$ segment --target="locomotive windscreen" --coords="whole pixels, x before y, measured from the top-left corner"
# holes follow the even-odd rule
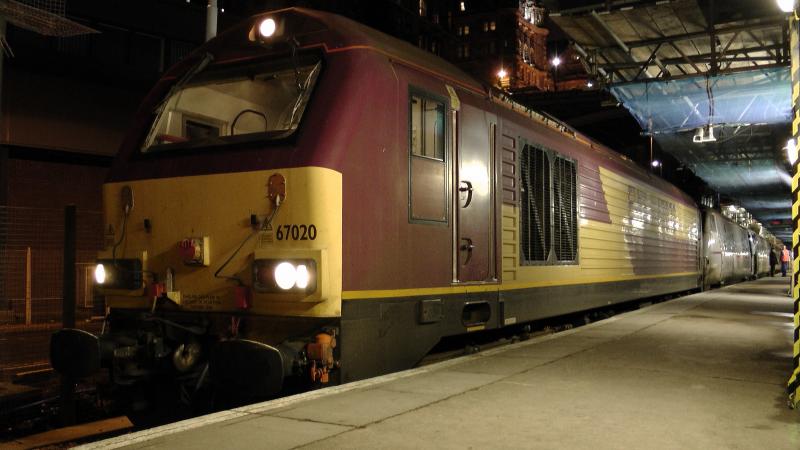
[[[246,141],[283,138],[291,134],[297,129],[321,69],[321,61],[317,58],[304,57],[265,63],[216,68],[212,66],[180,80],[154,112],[153,124],[142,147],[142,152],[150,152],[221,145]]]

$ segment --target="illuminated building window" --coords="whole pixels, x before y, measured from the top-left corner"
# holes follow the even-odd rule
[[[464,35],[469,35],[470,29],[468,25],[464,26]]]
[[[466,8],[465,7],[465,3],[466,2],[462,1],[460,3],[460,11],[464,12]]]
[[[492,31],[495,31],[496,29],[496,23],[495,21],[491,21],[489,25],[489,29]]]
[[[489,24],[488,22],[484,22],[483,25],[483,31],[486,32],[489,30]]]
[[[427,10],[426,4],[425,0],[419,0],[419,15],[423,17],[426,16]]]

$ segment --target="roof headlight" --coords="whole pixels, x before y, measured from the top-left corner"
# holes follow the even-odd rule
[[[271,37],[275,34],[277,27],[275,20],[272,18],[266,18],[260,23],[258,29],[259,33],[262,37],[267,38]]]

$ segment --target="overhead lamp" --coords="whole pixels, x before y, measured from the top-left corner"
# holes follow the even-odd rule
[[[271,37],[275,32],[277,27],[274,18],[268,18],[264,20],[259,24],[259,32],[263,38],[267,38]]]
[[[697,129],[692,141],[695,143],[700,143],[715,142],[716,138],[714,135],[714,130],[713,125],[708,125]]]
[[[789,159],[790,164],[794,165],[798,158],[798,151],[796,143],[794,139],[790,138],[787,142],[786,149],[787,155],[788,161]]]
[[[785,13],[789,13],[793,11],[794,9],[794,4],[795,0],[776,0],[776,2],[780,10]]]
[[[562,62],[559,56],[555,56],[552,60],[551,62],[554,67],[558,67],[561,63]]]

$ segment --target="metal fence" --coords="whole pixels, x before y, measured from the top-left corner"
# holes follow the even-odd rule
[[[0,206],[0,380],[11,377],[16,373],[47,366],[49,335],[56,329],[60,328],[63,302],[64,209]],[[98,330],[104,306],[94,302],[92,266],[98,252],[103,246],[102,212],[77,210],[76,269],[76,326],[88,330]]]

